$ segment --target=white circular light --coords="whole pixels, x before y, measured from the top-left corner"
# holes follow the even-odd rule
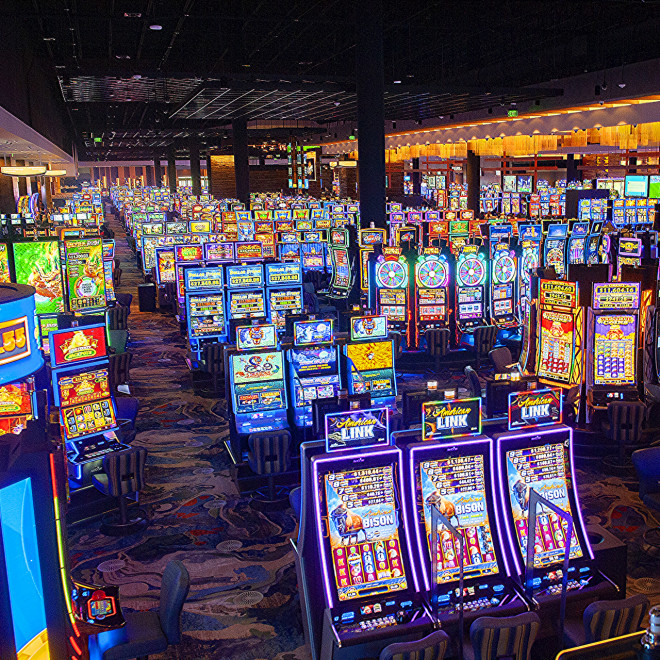
[[[149,26],[150,28],[150,30],[158,31],[162,30],[162,25],[157,24],[153,24]]]

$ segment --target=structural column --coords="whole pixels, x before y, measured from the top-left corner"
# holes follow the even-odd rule
[[[201,169],[199,143],[195,140],[193,140],[190,145],[189,154],[190,163],[191,181],[192,193],[195,197],[201,195]]]
[[[5,175],[0,175],[0,213],[7,214],[16,213],[16,200],[14,194],[13,177]],[[4,165],[9,165],[12,163],[6,159],[1,163]]]
[[[385,204],[386,191],[385,186],[386,173],[385,164],[384,107],[383,16],[383,0],[363,0],[356,4],[356,21],[359,38],[357,44],[356,55],[357,109],[358,146],[359,154],[358,167],[360,211],[362,225],[367,227],[369,222],[374,222],[377,227],[386,227]]]
[[[154,159],[154,165],[155,187],[162,187],[162,173],[160,157],[156,156]]]
[[[211,160],[211,156],[210,151],[206,153],[206,167],[208,187],[208,192],[209,196],[213,197],[212,188],[212,177]]]
[[[17,177],[18,196],[16,200],[18,203],[18,198],[27,194],[27,177]],[[15,165],[21,167],[26,165],[25,160],[15,159]]]
[[[469,150],[467,150],[466,173],[467,190],[468,202],[468,209],[474,211],[476,218],[480,211],[480,156]]]
[[[176,165],[175,154],[174,149],[168,153],[167,166],[167,172],[169,189],[171,193],[176,193],[177,187],[177,182]]]
[[[578,162],[574,154],[568,154],[566,163],[567,171],[567,182],[578,181],[579,179],[579,172],[577,168]]]
[[[249,208],[250,195],[249,168],[248,137],[247,122],[246,118],[237,118],[232,121],[234,166],[236,186],[236,197]]]
[[[145,184],[148,188],[154,186],[154,182],[153,169],[151,165],[144,165],[143,169],[145,176]]]

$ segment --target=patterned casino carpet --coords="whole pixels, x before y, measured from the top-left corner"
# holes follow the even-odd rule
[[[191,575],[191,588],[182,619],[184,635],[181,645],[153,658],[197,660],[295,660],[308,657],[304,648],[293,557],[289,542],[297,527],[290,509],[266,514],[252,507],[249,498],[239,496],[230,477],[229,458],[221,442],[228,431],[226,421],[214,412],[215,400],[194,395],[185,362],[186,342],[172,316],[137,312],[137,286],[142,280],[118,222],[112,222],[123,270],[121,291],[135,294],[129,322],[133,357],[131,392],[140,399],[136,444],[148,448],[147,484],[142,500],[152,519],[145,533],[117,539],[99,533],[97,520],[72,528],[68,539],[73,576],[88,583],[121,585],[122,608],[137,610],[152,609],[158,606],[160,576],[169,559],[182,559]],[[647,525],[647,513],[636,494],[635,485],[590,471],[580,471],[579,480],[587,520],[601,522],[629,544],[629,592],[644,592],[660,603],[659,562],[643,552],[641,534]],[[403,375],[401,387],[413,387],[415,376]],[[446,381],[461,382],[460,374],[442,373]]]

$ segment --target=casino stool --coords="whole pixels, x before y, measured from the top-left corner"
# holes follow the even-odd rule
[[[203,368],[205,372],[209,373],[212,377],[215,394],[221,397],[225,397],[225,352],[227,344],[217,342],[204,344],[202,351]]]
[[[469,660],[494,660],[505,657],[517,660],[529,660],[534,642],[541,625],[539,617],[535,612],[526,612],[518,615],[507,617],[480,617],[473,622],[470,628],[470,638],[471,644],[464,644],[464,659]]]
[[[379,656],[379,660],[443,660],[451,639],[448,634],[442,630],[438,630],[419,640],[404,642],[399,642],[388,645],[382,650]]]
[[[119,287],[121,284],[121,276],[123,271],[120,266],[120,259],[115,257],[114,261],[113,278],[113,283],[115,287]]]
[[[291,432],[287,429],[259,432],[248,435],[248,464],[254,473],[267,477],[267,493],[256,490],[253,494],[253,501],[260,504],[266,504],[281,503],[287,500],[288,494],[278,496],[275,486],[275,477],[290,470],[292,460],[291,456],[292,442]]]
[[[290,491],[289,496],[289,501],[290,505],[294,512],[295,519],[299,522],[300,520],[302,502],[301,500],[302,494],[302,490],[300,486],[298,486]]]
[[[475,370],[468,364],[464,369],[464,373],[467,378],[467,390],[470,397],[482,397],[482,393],[481,384],[479,380],[478,376]]]
[[[401,430],[391,433],[391,440],[393,444],[399,447],[403,447],[409,444],[420,442],[423,440],[421,424],[417,424],[405,430]]]
[[[486,357],[493,348],[497,337],[497,327],[493,325],[487,326],[479,326],[475,328],[473,333],[474,339],[474,344],[473,348],[476,358],[476,366],[477,370],[480,369],[482,358]]]
[[[133,296],[132,294],[124,293],[116,293],[116,299],[118,304],[124,307],[128,310],[128,314],[130,314],[130,310],[132,302]]]
[[[123,353],[110,355],[109,360],[110,367],[109,372],[109,380],[112,393],[116,393],[119,385],[128,384],[130,377],[130,370],[132,359],[132,354],[127,351]]]
[[[441,358],[449,354],[450,331],[447,327],[442,329],[429,329],[425,331],[426,350],[429,355],[434,358],[434,369],[436,373],[440,371],[440,364]]]
[[[512,373],[517,366],[513,359],[511,352],[508,347],[500,346],[489,351],[488,356],[493,364],[495,369],[495,373],[502,374]]]
[[[124,627],[99,633],[89,637],[90,660],[131,660],[135,658],[146,660],[149,655],[163,652],[171,645],[181,642],[181,629],[180,622],[183,606],[188,596],[190,585],[190,575],[181,561],[174,560],[167,563],[162,577],[158,612],[150,611],[126,612],[124,616],[126,623]]]
[[[632,463],[626,456],[626,448],[638,445],[641,437],[642,427],[646,414],[646,406],[640,401],[614,401],[607,404],[608,423],[605,428],[607,438],[617,444],[619,449],[618,456],[608,456],[603,459],[603,466],[615,470],[624,470],[632,468]]]
[[[117,306],[109,308],[106,313],[106,322],[109,330],[128,330],[128,322],[129,308],[122,305],[117,305]],[[120,293],[115,295],[121,295]]]
[[[135,425],[136,420],[139,409],[139,401],[136,397],[118,396],[114,398],[117,416],[117,420],[121,427],[122,433],[122,440],[125,442],[132,442],[136,434]]]
[[[392,340],[393,346],[393,350],[395,361],[401,357],[403,350],[403,336],[401,332],[395,331],[389,331],[389,339]]]
[[[576,414],[576,403],[579,399],[581,386],[579,384],[573,386],[566,390],[562,402],[562,419],[564,424],[570,425],[575,422]]]
[[[649,607],[649,600],[644,594],[638,594],[625,599],[596,601],[586,608],[581,619],[569,619],[565,622],[564,631],[564,648],[570,648],[626,635],[640,630],[641,623]]]
[[[410,428],[411,424],[422,422],[422,404],[432,399],[430,399],[428,390],[424,390],[404,392],[402,395],[402,406],[403,428]]]
[[[139,504],[139,492],[144,486],[144,470],[147,454],[147,449],[134,447],[124,451],[110,453],[105,455],[102,462],[103,472],[92,476],[93,485],[104,494],[118,499],[119,507],[119,516],[112,514],[104,517],[100,529],[101,533],[110,536],[118,536],[135,533],[142,530],[147,524],[147,518],[145,512],[138,508],[135,517],[129,518],[128,503],[129,496],[135,495]]]
[[[660,447],[652,447],[635,450],[632,455],[632,459],[639,481],[639,495],[644,504],[651,512],[651,517],[660,515]],[[660,551],[660,527],[656,527],[645,530],[643,537],[645,543],[653,549],[653,555]]]

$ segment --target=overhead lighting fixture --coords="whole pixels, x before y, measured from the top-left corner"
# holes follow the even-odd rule
[[[67,174],[67,170],[65,169],[55,169],[51,170],[46,170],[43,176],[50,177],[58,177],[63,176]]]
[[[149,29],[154,31],[158,31],[162,30],[162,25],[157,24],[153,24],[149,26]]]
[[[400,84],[403,82],[400,80],[395,80],[394,79],[393,84]]]
[[[0,168],[1,173],[8,176],[21,177],[41,176],[48,170],[44,164],[39,166],[4,166]]]
[[[138,12],[124,12],[124,17],[129,18],[140,18],[142,17],[142,13]]]

